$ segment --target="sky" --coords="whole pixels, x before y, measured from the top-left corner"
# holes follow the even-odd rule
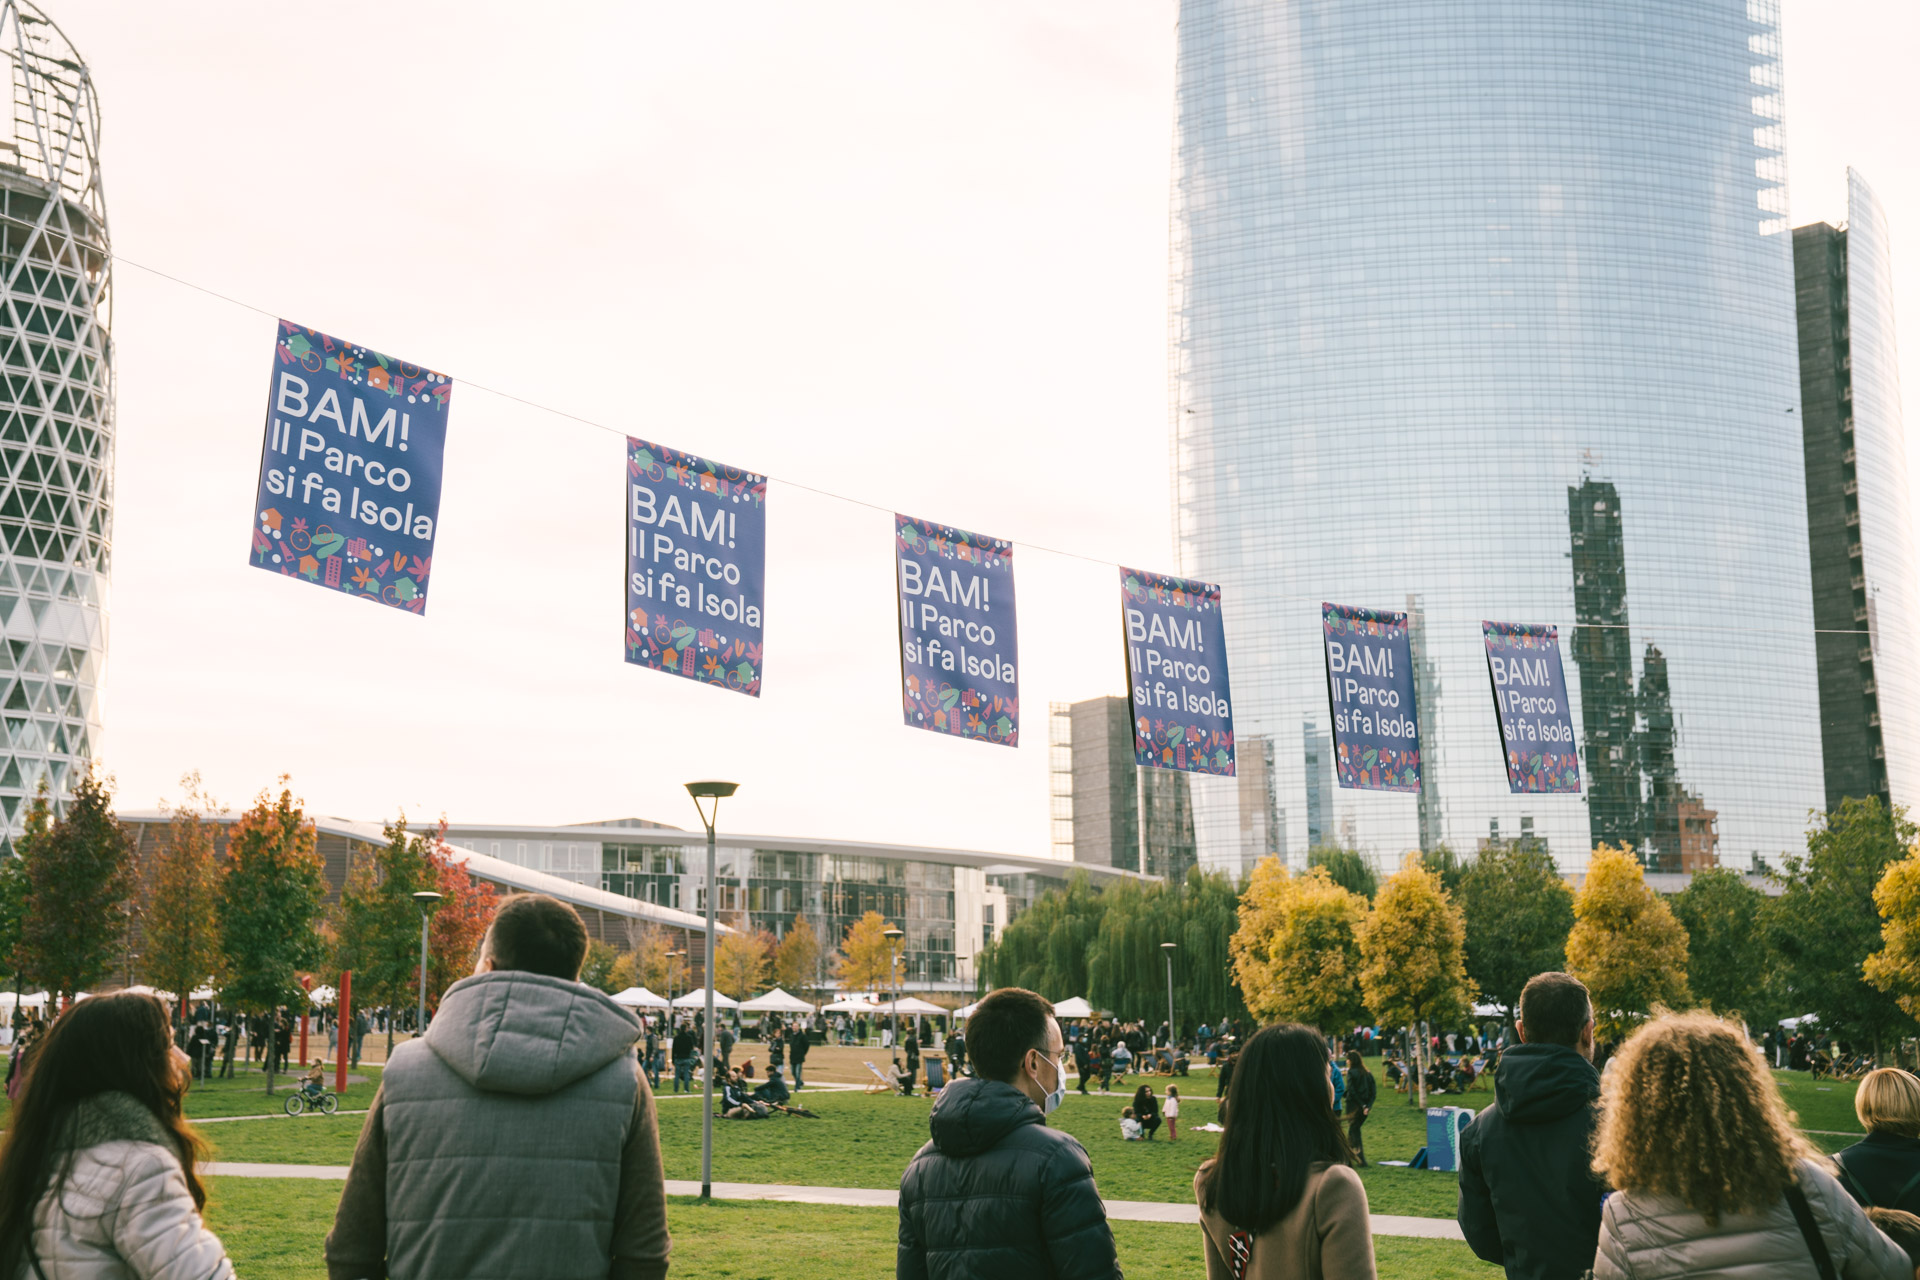
[[[684,781],[718,776],[741,783],[720,819],[732,831],[1048,853],[1046,703],[1123,692],[1113,564],[1171,571],[1165,337],[1174,0],[1027,0],[946,5],[357,3],[304,7],[42,0],[90,65],[103,100],[103,165],[114,245],[119,437],[105,764],[129,810],[175,798],[189,769],[234,808],[285,773],[315,812],[369,819],[545,824],[637,816],[696,826]],[[431,605],[425,618],[377,607],[251,568],[247,547],[276,314],[450,374],[455,380]],[[765,689],[758,701],[631,666],[622,661],[625,432],[770,474]],[[1889,214],[1909,402],[1920,389],[1920,172],[1913,163],[1920,11],[1875,0],[1785,0],[1786,117],[1792,223],[1844,220],[1846,166],[1865,173]],[[899,510],[1016,542],[1023,722],[1019,749],[950,740],[900,724],[889,512]]]

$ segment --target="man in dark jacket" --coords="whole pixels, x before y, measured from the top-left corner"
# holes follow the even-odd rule
[[[1593,1067],[1594,1020],[1587,988],[1570,974],[1555,972],[1533,976],[1522,992],[1519,1009],[1520,1043],[1503,1054],[1496,1082],[1497,1098],[1462,1132],[1457,1219],[1468,1244],[1482,1260],[1503,1265],[1509,1280],[1576,1280],[1594,1264],[1606,1183],[1590,1169],[1590,1140],[1597,1118],[1600,1077]]]
[[[674,1093],[693,1091],[693,1072],[698,1063],[699,1045],[693,1028],[683,1023],[677,1028],[671,1042],[674,1076]]]
[[[1052,1277],[1058,1280],[1119,1280],[1115,1244],[1084,1148],[1069,1135],[1045,1126],[1044,1115],[1057,1107],[1065,1092],[1064,1040],[1049,1003],[1031,991],[1007,987],[986,995],[969,1018],[969,1054],[977,1076],[948,1083],[930,1111],[931,1140],[910,1161],[901,1182],[896,1280],[1008,1280],[1012,1277]]]

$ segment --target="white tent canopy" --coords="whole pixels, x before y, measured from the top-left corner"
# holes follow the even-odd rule
[[[669,1001],[640,985],[626,989],[612,996],[613,1002],[624,1007],[641,1008],[669,1008]]]
[[[32,1008],[43,1007],[47,1004],[49,997],[48,992],[42,991],[16,995],[12,992],[0,993],[0,1008],[13,1009],[17,1006]]]
[[[855,995],[822,1006],[824,1012],[839,1013],[873,1013],[879,1008],[862,996]]]
[[[672,1001],[672,1007],[678,1009],[704,1009],[707,997],[705,989],[697,989]],[[715,991],[713,995],[714,1006],[718,1009],[739,1009],[738,1002]]]
[[[911,996],[905,996],[896,1002],[890,1001],[875,1006],[876,1011],[882,1013],[895,1013],[905,1015],[925,1015],[944,1016],[948,1014],[949,1010]]]
[[[813,1005],[777,987],[765,994],[742,1003],[739,1007],[743,1012],[813,1013]]]
[[[327,985],[322,985],[309,990],[308,995],[311,1002],[316,1005],[329,1005],[334,1003],[337,998],[337,992],[334,987]]]
[[[979,1002],[977,1001],[961,1008],[955,1012],[955,1017],[963,1020],[970,1017],[978,1006]]]
[[[1780,1025],[1792,1029],[1796,1029],[1806,1024],[1818,1024],[1819,1020],[1816,1014],[1809,1014],[1780,1019]]]
[[[1053,1003],[1056,1018],[1086,1018],[1095,1016],[1095,1009],[1082,997],[1073,997],[1066,1000]]]

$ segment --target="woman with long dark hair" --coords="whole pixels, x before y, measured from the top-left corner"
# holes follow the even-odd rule
[[[1158,1101],[1150,1085],[1142,1084],[1137,1089],[1131,1104],[1135,1119],[1141,1123],[1144,1138],[1151,1141],[1161,1124],[1161,1115]]]
[[[1374,1280],[1376,1275],[1367,1200],[1333,1107],[1330,1058],[1324,1037],[1314,1028],[1284,1023],[1259,1031],[1240,1051],[1226,1101],[1224,1127],[1217,1155],[1202,1165],[1195,1177],[1209,1280]]]
[[[118,993],[81,1001],[54,1022],[35,1057],[0,1151],[0,1276],[28,1280],[121,1280],[231,1280],[234,1272],[221,1243],[200,1220],[205,1195],[193,1169],[203,1145],[182,1117],[182,1099],[190,1081],[191,1064],[173,1043],[162,1003],[148,994]]]

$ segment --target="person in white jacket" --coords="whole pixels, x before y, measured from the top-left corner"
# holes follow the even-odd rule
[[[1905,1252],[1872,1223],[1796,1129],[1758,1050],[1739,1026],[1700,1012],[1657,1017],[1627,1040],[1602,1083],[1601,1118],[1594,1140],[1593,1168],[1615,1188],[1603,1203],[1598,1249],[1590,1275],[1596,1280],[1704,1280],[1708,1277],[1779,1280],[1909,1280],[1915,1271]]]
[[[191,1063],[173,1044],[164,1007],[148,994],[118,993],[85,1000],[61,1015],[47,1035],[15,1107],[0,1158],[0,1276],[8,1280],[232,1280],[234,1271],[222,1245],[200,1219],[205,1194],[193,1168],[202,1144],[182,1117],[182,1099],[191,1079]]]

